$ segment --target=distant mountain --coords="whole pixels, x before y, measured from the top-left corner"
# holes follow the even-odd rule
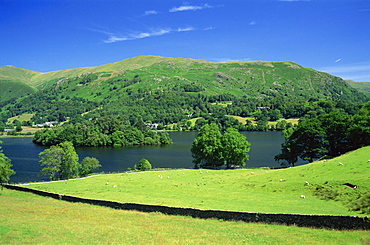
[[[140,76],[141,80],[151,88],[156,89],[190,85],[201,87],[204,94],[218,94],[227,92],[232,94],[254,96],[271,96],[282,93],[310,98],[314,97],[325,98],[348,99],[354,92],[343,79],[325,73],[306,68],[292,62],[243,61],[216,63],[200,60],[176,58],[169,58],[154,56],[140,56],[113,63],[95,67],[76,68],[45,73],[37,72],[10,66],[0,67],[0,81],[17,82],[12,86],[19,86],[23,83],[22,94],[34,92],[50,86],[63,79],[69,79],[77,77],[82,74],[106,73],[106,77],[129,78],[136,75]],[[5,96],[2,89],[0,102],[12,96]],[[14,93],[14,97],[21,95],[14,90],[5,93]],[[100,84],[103,85],[105,79],[98,79]],[[99,87],[104,90],[103,86]]]
[[[370,82],[358,82],[350,80],[346,80],[347,83],[354,88],[360,91],[361,92],[362,92],[368,96],[370,96]]]
[[[350,86],[347,82],[340,78],[332,75],[303,67],[293,62],[241,61],[218,63],[201,60],[152,56],[139,56],[102,66],[71,69],[42,73],[9,66],[0,67],[0,102],[2,106],[2,118],[15,116],[24,113],[35,113],[37,118],[60,121],[72,116],[90,111],[99,108],[110,113],[121,113],[134,117],[140,116],[149,121],[156,121],[171,114],[170,119],[165,119],[165,123],[183,120],[185,116],[195,114],[199,110],[205,113],[215,113],[212,103],[223,101],[232,101],[220,107],[220,114],[245,115],[256,110],[257,106],[268,106],[280,109],[285,116],[297,116],[316,109],[307,106],[307,102],[326,100],[360,103],[368,101],[369,97]]]

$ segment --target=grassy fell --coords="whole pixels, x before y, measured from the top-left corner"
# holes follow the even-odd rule
[[[91,178],[48,183],[29,186],[33,188],[53,192],[89,198],[170,206],[253,212],[280,213],[310,214],[351,215],[360,215],[355,212],[349,211],[347,206],[350,200],[370,191],[370,178],[368,174],[370,170],[369,154],[370,147],[366,147],[330,160],[317,162],[293,168],[274,170],[175,170],[156,172],[122,173],[96,176]],[[316,189],[323,186],[329,190],[339,193],[335,198],[322,198]],[[350,183],[358,186],[356,190],[343,186],[344,183]],[[307,198],[301,198],[302,194]]]

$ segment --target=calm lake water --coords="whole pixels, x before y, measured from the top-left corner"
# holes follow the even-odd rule
[[[122,172],[127,170],[127,168],[131,168],[143,158],[148,159],[154,167],[163,168],[192,168],[193,166],[190,149],[193,141],[198,132],[169,132],[170,136],[173,140],[173,144],[164,146],[146,146],[124,147],[80,147],[76,149],[81,161],[86,156],[97,158],[103,166],[96,171],[100,172],[103,171],[107,173],[112,172]],[[32,138],[1,138],[3,150],[3,153],[12,160],[13,168],[17,173],[11,177],[10,182],[28,182],[44,180],[49,180],[44,177],[42,178],[37,176],[41,168],[38,162],[40,160],[38,154],[43,151],[46,147],[37,146],[32,143]],[[273,157],[280,152],[281,144],[285,140],[280,132],[242,132],[251,144],[251,149],[249,153],[249,159],[246,166],[252,168],[261,167],[279,167],[278,163],[274,161]],[[298,165],[304,163],[300,162]]]

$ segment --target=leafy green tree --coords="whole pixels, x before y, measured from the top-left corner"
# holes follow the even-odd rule
[[[215,123],[203,125],[198,135],[194,140],[191,150],[193,158],[193,162],[196,168],[204,167],[205,168],[215,168],[220,167],[226,164],[227,168],[238,165],[239,166],[246,166],[245,161],[249,158],[248,153],[250,149],[250,143],[246,141],[246,137],[241,134],[234,128],[228,128],[223,136]]]
[[[221,137],[222,151],[223,158],[226,164],[226,167],[229,168],[233,166],[245,166],[246,162],[249,158],[248,152],[250,151],[250,143],[247,141],[245,136],[241,134],[234,128],[228,128],[223,136]]]
[[[81,177],[82,176],[86,176],[89,174],[93,173],[93,170],[97,168],[101,167],[101,165],[99,162],[99,160],[93,157],[85,157],[82,161],[79,173]]]
[[[151,164],[147,159],[143,158],[143,160],[142,158],[136,168],[141,171],[148,171],[152,169],[152,165]]]
[[[15,174],[15,171],[10,168],[12,167],[11,160],[2,153],[2,148],[0,145],[0,183],[7,182],[9,181],[11,175]],[[0,140],[0,144],[2,143]]]
[[[23,130],[21,126],[22,125],[17,125],[15,130],[17,131],[15,132],[21,132]]]
[[[195,163],[195,168],[210,167],[219,167],[224,165],[221,149],[222,149],[221,140],[222,136],[217,124],[207,124],[202,126],[197,136],[194,140],[191,149],[193,160],[194,165]]]
[[[61,147],[57,145],[53,146],[49,147],[51,148],[45,150],[39,154],[39,156],[41,160],[39,162],[41,166],[47,166],[43,168],[42,168],[39,174],[42,176],[43,175],[49,175],[50,180],[57,180],[61,178],[60,175],[61,168],[62,162],[62,155],[63,153]]]
[[[48,166],[40,170],[40,175],[50,175],[50,180],[67,179],[77,177],[80,165],[78,162],[78,156],[71,142],[67,141],[55,146],[51,146],[50,148],[45,150],[39,154],[41,159],[39,162],[41,166]]]

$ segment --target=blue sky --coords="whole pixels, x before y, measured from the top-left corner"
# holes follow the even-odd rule
[[[292,61],[306,67],[328,72],[346,79],[370,82],[370,1],[364,0],[216,0],[201,1],[153,0],[148,1],[138,0],[100,0],[66,0],[62,1],[54,0],[0,0],[0,66],[11,65],[22,68],[43,72],[79,67],[96,66],[118,61],[141,55],[157,55],[167,57],[176,57],[202,59],[215,62],[238,60]]]

